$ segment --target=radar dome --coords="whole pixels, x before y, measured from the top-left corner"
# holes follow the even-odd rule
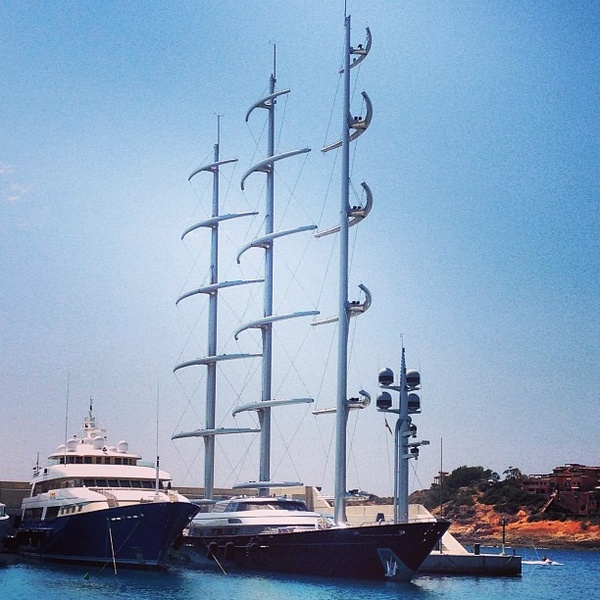
[[[385,391],[378,395],[376,401],[376,405],[378,409],[383,410],[389,410],[392,405],[392,397],[389,392]]]
[[[378,377],[379,383],[380,385],[389,386],[394,383],[394,375],[393,371],[389,368],[385,368],[380,371]]]
[[[410,393],[408,396],[408,412],[413,413],[420,412],[421,408],[420,403],[420,397],[414,393]]]
[[[415,370],[407,370],[406,374],[406,378],[407,384],[410,388],[417,388],[420,384],[420,373]]]

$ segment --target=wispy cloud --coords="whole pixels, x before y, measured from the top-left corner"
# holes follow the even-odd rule
[[[15,203],[20,201],[24,196],[28,194],[30,190],[34,188],[33,184],[23,185],[14,182],[9,184],[8,188],[8,192],[6,197],[9,202]]]
[[[0,162],[0,175],[5,175],[13,173],[14,170],[12,166],[6,163],[2,162]]]
[[[14,172],[14,168],[9,164],[5,162],[0,162],[0,176],[5,176],[4,180],[0,180],[0,196],[11,203],[16,203],[22,200],[33,188],[33,184],[28,184],[24,185],[15,181],[13,177],[5,177],[12,175]]]

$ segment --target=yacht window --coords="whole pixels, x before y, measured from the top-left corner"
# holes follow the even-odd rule
[[[280,508],[285,508],[288,510],[307,512],[308,510],[306,504],[303,502],[293,502],[289,503],[284,503],[286,504]]]
[[[49,491],[50,487],[48,482],[42,482],[40,483],[35,485],[33,488],[31,496],[35,496],[42,493]]]
[[[84,479],[84,486],[87,487],[93,487],[96,485],[94,479]]]
[[[87,464],[91,464],[92,462],[92,457],[90,456],[85,456],[84,459],[84,463]]]
[[[46,509],[45,519],[52,519],[58,516],[59,511],[59,507],[57,506],[51,506]]]
[[[274,510],[278,507],[272,503],[241,503],[238,510],[243,511],[266,510]]]
[[[117,480],[111,479],[113,480],[108,480],[108,487],[119,487],[119,481]]]
[[[40,520],[42,515],[42,509],[40,508],[36,508],[34,509],[27,509],[25,512],[25,519],[38,520]]]
[[[108,485],[107,480],[105,479],[96,479],[96,486],[101,487],[107,487]]]
[[[131,487],[134,488],[141,488],[142,486],[142,482],[139,480],[132,480],[131,483]]]
[[[115,457],[114,462],[114,464],[120,464],[118,465],[122,464],[122,458],[120,457]]]

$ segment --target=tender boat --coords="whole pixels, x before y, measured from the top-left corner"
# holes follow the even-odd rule
[[[338,315],[312,324],[338,323],[338,364],[336,406],[330,410],[336,417],[336,438],[334,518],[310,511],[303,502],[271,496],[268,490],[299,482],[272,482],[270,475],[270,446],[271,410],[296,404],[313,402],[312,398],[275,399],[271,386],[272,327],[279,321],[317,315],[317,310],[275,315],[273,311],[273,246],[279,238],[316,229],[313,224],[275,231],[273,185],[276,162],[309,152],[309,148],[275,154],[275,107],[278,99],[290,90],[276,90],[275,67],[271,76],[268,94],[249,109],[245,119],[256,109],[267,109],[269,122],[267,156],[248,170],[242,178],[241,188],[250,174],[259,173],[267,176],[264,232],[238,252],[238,263],[242,254],[255,247],[264,250],[265,280],[219,282],[218,277],[218,232],[220,223],[250,213],[219,215],[219,167],[231,161],[220,161],[217,144],[214,162],[195,171],[190,178],[203,171],[214,175],[212,217],[189,228],[183,235],[200,228],[211,229],[211,282],[181,296],[178,301],[196,294],[209,295],[209,350],[207,356],[178,364],[175,370],[192,366],[207,367],[206,426],[200,429],[179,432],[172,438],[201,437],[205,443],[205,503],[213,502],[214,439],[217,435],[235,433],[234,429],[215,427],[216,369],[219,362],[262,357],[262,399],[238,407],[233,413],[256,412],[260,426],[261,445],[258,481],[236,484],[237,489],[257,488],[258,497],[234,498],[217,503],[212,511],[199,513],[192,523],[185,541],[203,560],[224,570],[255,570],[331,577],[409,581],[450,525],[445,521],[410,522],[400,519],[391,522],[350,526],[346,517],[346,431],[349,410],[365,408],[371,399],[362,389],[357,397],[349,398],[347,382],[349,320],[362,314],[372,303],[367,287],[359,286],[365,296],[364,302],[350,302],[348,298],[348,228],[357,224],[368,215],[372,202],[371,192],[366,183],[361,184],[367,196],[364,206],[351,206],[349,199],[349,144],[368,129],[373,114],[368,94],[362,93],[367,109],[366,117],[352,117],[350,110],[350,70],[365,59],[371,47],[371,35],[367,28],[367,43],[353,47],[350,43],[350,19],[347,15],[343,65],[344,97],[341,140],[323,148],[323,152],[341,148],[342,187],[339,225],[313,233],[317,237],[339,233],[340,262]],[[224,288],[263,281],[265,290],[263,316],[242,326],[235,332],[235,338],[245,330],[256,329],[262,331],[262,354],[218,354],[216,333],[217,297]],[[249,434],[257,430],[245,429],[236,432]]]
[[[225,532],[229,535],[239,535],[258,534],[266,532],[297,531],[305,531],[332,527],[336,524],[330,516],[319,512],[310,511],[304,501],[286,496],[273,496],[235,496],[225,500],[217,501],[211,511],[206,513],[200,513],[191,523],[186,532],[188,539],[198,537],[205,540],[209,536],[221,535]],[[214,545],[212,549],[217,550]]]
[[[30,495],[23,500],[21,516],[16,535],[19,552],[28,557],[51,561],[105,566],[143,568],[153,569],[165,567],[168,551],[199,508],[171,488],[170,474],[151,466],[145,466],[139,463],[141,456],[130,452],[127,441],[119,441],[116,446],[109,445],[105,432],[97,423],[90,404],[89,411],[84,420],[82,437],[75,436],[59,446],[49,457],[47,466],[34,468]]]

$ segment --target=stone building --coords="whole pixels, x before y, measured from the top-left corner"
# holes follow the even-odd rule
[[[566,511],[578,516],[591,516],[599,514],[600,500],[600,466],[585,466],[577,464],[569,464],[552,469],[552,474],[540,474],[524,476],[520,481],[520,488],[544,495],[547,501],[541,512],[556,510]]]

